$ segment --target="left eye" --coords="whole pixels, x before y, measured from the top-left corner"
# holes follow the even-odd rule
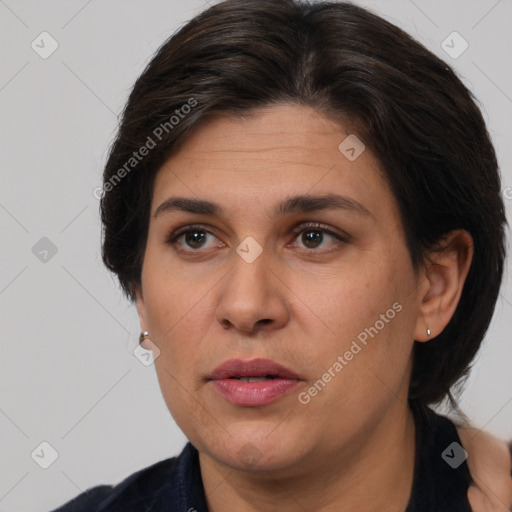
[[[314,225],[303,227],[293,233],[297,235],[296,240],[301,233],[302,235],[300,239],[307,249],[317,249],[322,242],[324,242],[325,236],[329,237],[335,241],[332,245],[339,245],[347,241],[345,238],[338,234],[331,231],[323,226]]]

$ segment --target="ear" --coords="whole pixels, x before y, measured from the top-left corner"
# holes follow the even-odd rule
[[[460,229],[451,232],[442,239],[436,247],[427,256],[424,271],[425,282],[421,289],[420,297],[421,302],[419,306],[420,310],[414,334],[416,340],[421,342],[427,341],[441,333],[449,322],[453,315],[459,302],[467,275],[469,271],[473,255],[473,241],[471,236],[467,231]],[[431,337],[427,333],[428,328],[431,332]]]
[[[144,300],[141,287],[138,287],[135,291],[135,296],[136,308],[138,313],[140,324],[141,331],[149,331],[148,325],[146,317],[146,309]]]

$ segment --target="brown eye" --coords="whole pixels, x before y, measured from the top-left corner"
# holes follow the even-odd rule
[[[198,252],[199,249],[211,248],[220,245],[211,243],[209,248],[205,245],[210,235],[214,240],[216,238],[214,234],[200,226],[188,226],[178,229],[169,236],[166,243],[173,246],[177,246],[181,250],[187,251],[188,250]]]
[[[323,233],[319,230],[307,230],[303,231],[302,238],[302,242],[309,248],[316,248],[318,243],[319,245],[323,240]]]
[[[332,239],[334,243],[330,243],[331,247],[343,244],[348,243],[348,239],[345,237],[328,229],[324,225],[318,224],[312,224],[308,225],[302,225],[294,231],[297,240],[300,236],[301,242],[306,249],[312,249],[312,250],[320,248],[321,244],[325,242],[325,237]]]
[[[191,230],[184,233],[184,239],[186,244],[193,248],[199,248],[203,245],[206,238],[205,231]]]

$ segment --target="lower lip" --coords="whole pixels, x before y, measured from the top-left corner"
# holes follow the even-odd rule
[[[210,381],[217,392],[227,400],[235,405],[246,406],[263,406],[271,403],[290,392],[300,381],[296,379],[278,378],[268,380],[251,382],[241,381],[234,379],[222,379]]]

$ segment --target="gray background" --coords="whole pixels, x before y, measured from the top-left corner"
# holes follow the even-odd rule
[[[0,184],[0,315],[2,355],[0,373],[0,511],[45,511],[55,507],[91,486],[103,483],[116,483],[134,471],[180,452],[186,439],[174,423],[161,396],[153,365],[145,366],[132,354],[138,343],[139,326],[135,310],[122,296],[116,282],[101,264],[98,202],[92,191],[101,184],[102,167],[129,89],[159,45],[175,30],[207,5],[203,0],[131,1],[124,0],[54,1],[0,0]],[[512,0],[417,0],[359,1],[403,28],[452,65],[479,100],[499,155],[508,212],[512,202],[511,140],[512,100],[512,70],[510,65]],[[503,437],[512,437],[512,382],[511,359],[512,295],[507,273],[491,329],[480,353],[462,401],[463,408],[475,424]],[[45,60],[30,45],[44,30],[50,33],[60,46]],[[469,43],[469,48],[455,60],[440,45],[455,30]],[[40,467],[51,454],[42,442],[47,441],[59,456],[46,470]],[[46,236],[57,249],[56,254],[40,252],[49,246]]]

